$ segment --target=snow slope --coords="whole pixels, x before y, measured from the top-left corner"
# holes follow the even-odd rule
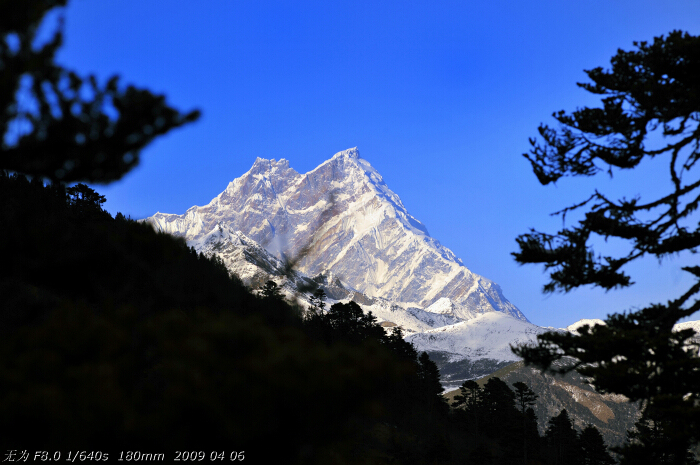
[[[478,316],[473,319],[411,335],[405,338],[410,342],[420,351],[451,353],[449,362],[453,362],[467,359],[472,361],[482,359],[491,359],[501,361],[516,361],[520,359],[512,353],[510,346],[536,342],[536,335],[552,330],[549,328],[543,328],[498,312],[490,312]]]

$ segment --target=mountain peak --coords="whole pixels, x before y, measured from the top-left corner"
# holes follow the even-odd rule
[[[527,321],[524,315],[503,296],[498,285],[469,271],[452,252],[430,236],[425,226],[408,212],[398,196],[384,182],[381,175],[360,154],[356,147],[339,152],[303,176],[291,168],[287,160],[269,160],[258,158],[249,172],[231,182],[226,190],[204,207],[193,207],[184,215],[160,215],[150,221],[158,228],[182,236],[192,244],[222,223],[230,232],[238,230],[279,258],[293,256],[297,270],[312,277],[324,271],[333,272],[343,283],[371,298],[378,297],[424,309],[444,297],[442,304],[450,303],[451,311],[467,317],[486,312],[499,311]]]
[[[256,173],[260,173],[268,171],[281,170],[285,170],[289,169],[289,161],[283,158],[278,160],[272,159],[268,159],[257,157],[250,171]]]
[[[346,157],[352,159],[359,159],[361,158],[357,147],[353,147],[355,148],[350,148],[339,152],[335,154],[332,158],[333,159],[342,157]]]

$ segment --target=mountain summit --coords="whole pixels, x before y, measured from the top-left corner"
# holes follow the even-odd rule
[[[290,168],[289,161],[257,158],[249,171],[229,184],[225,190],[205,206],[194,206],[182,215],[158,213],[147,219],[156,229],[184,238],[198,249],[214,234],[221,239],[224,229],[229,232],[227,237],[239,232],[277,257],[292,263],[297,270],[309,276],[332,272],[345,285],[370,297],[379,297],[398,303],[404,308],[417,307],[439,313],[451,313],[460,319],[468,319],[487,312],[498,311],[524,321],[526,317],[504,297],[499,285],[470,271],[452,252],[430,236],[426,227],[409,213],[397,195],[389,189],[378,172],[353,148],[338,153],[311,171],[303,175]]]

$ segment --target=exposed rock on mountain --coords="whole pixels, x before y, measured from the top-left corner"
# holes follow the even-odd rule
[[[637,404],[628,402],[624,396],[616,395],[603,395],[595,391],[586,378],[574,372],[562,376],[549,374],[532,367],[525,367],[523,362],[515,362],[477,381],[483,387],[490,377],[498,377],[511,386],[519,381],[528,385],[539,397],[534,408],[537,416],[540,433],[544,433],[550,418],[560,413],[562,409],[566,409],[573,421],[576,428],[580,431],[589,423],[597,427],[608,445],[619,445],[625,441],[625,432],[633,426],[640,414]],[[458,391],[445,393],[450,400]]]
[[[312,280],[290,267],[288,263],[274,256],[256,242],[252,240],[239,231],[234,232],[222,224],[218,224],[207,234],[188,242],[188,244],[206,255],[217,255],[221,258],[228,269],[234,273],[248,286],[254,289],[259,288],[272,276],[276,276],[286,278],[281,282],[288,294],[298,292],[300,288],[315,287],[316,285]]]

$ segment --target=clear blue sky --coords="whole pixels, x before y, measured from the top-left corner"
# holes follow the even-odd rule
[[[606,65],[618,48],[631,49],[633,40],[651,40],[676,28],[700,35],[700,1],[671,1],[489,1],[289,1],[71,0],[65,12],[65,43],[58,57],[59,62],[83,75],[94,73],[102,80],[119,73],[123,81],[167,95],[170,104],[183,110],[201,109],[203,118],[156,141],[142,153],[142,163],[120,182],[95,188],[107,196],[107,210],[142,218],[157,212],[182,213],[191,206],[205,204],[251,167],[256,157],[286,159],[299,173],[307,172],[340,150],[356,146],[433,236],[455,252],[471,270],[499,283],[507,297],[536,324],[556,327],[679,296],[690,284],[678,267],[694,260],[683,256],[658,265],[653,259],[629,269],[637,285],[625,291],[580,290],[567,294],[541,295],[546,278],[540,266],[518,266],[509,254],[516,249],[515,237],[533,228],[553,233],[562,223],[548,214],[587,197],[594,188],[630,196],[670,187],[664,166],[649,166],[644,173],[589,180],[564,179],[556,186],[540,187],[522,155],[540,122],[551,122],[551,112],[595,103],[576,83],[586,80],[583,70]]]

